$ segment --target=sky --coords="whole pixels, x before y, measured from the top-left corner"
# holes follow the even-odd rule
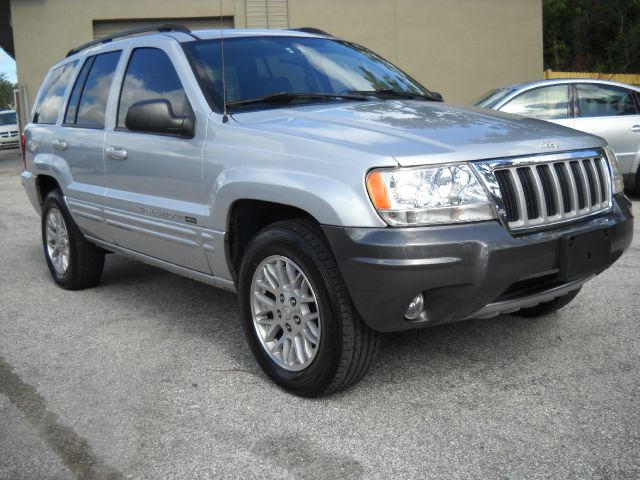
[[[5,51],[0,48],[0,73],[5,73],[8,80],[16,84],[16,63]]]

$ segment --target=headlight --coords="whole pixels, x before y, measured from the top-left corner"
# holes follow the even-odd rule
[[[612,186],[613,194],[621,193],[624,189],[624,182],[620,170],[619,164],[616,156],[613,150],[609,146],[605,146],[604,149],[609,162],[612,179]]]
[[[389,225],[398,226],[430,225],[482,221],[496,218],[493,206],[479,180],[469,166],[464,164],[415,168],[385,169],[374,170],[369,173],[366,180],[367,189],[373,204],[379,213]]]

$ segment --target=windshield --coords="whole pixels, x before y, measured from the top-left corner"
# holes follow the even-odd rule
[[[262,37],[240,37],[224,39],[226,94],[226,104],[260,98],[283,92],[330,94],[346,94],[357,91],[395,90],[412,94],[430,96],[430,92],[390,63],[364,48],[347,42],[327,38],[266,36]],[[184,47],[202,86],[219,111],[222,106],[222,77],[220,39],[185,42]]]
[[[17,124],[16,112],[0,112],[0,125],[13,125]]]
[[[485,108],[491,108],[498,104],[501,100],[514,91],[513,89],[505,88],[500,88],[489,91],[477,99],[473,104],[475,106]]]

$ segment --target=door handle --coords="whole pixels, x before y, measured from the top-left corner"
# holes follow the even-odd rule
[[[635,133],[639,133],[640,131],[640,125],[635,125],[631,127],[630,130]]]
[[[67,142],[58,139],[54,139],[52,143],[54,149],[61,151],[67,150],[68,146]]]
[[[128,156],[126,149],[120,147],[110,146],[105,148],[105,152],[107,157],[114,160],[126,160]]]

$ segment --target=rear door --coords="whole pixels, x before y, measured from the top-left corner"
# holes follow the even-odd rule
[[[112,241],[110,230],[105,223],[104,212],[102,204],[106,187],[104,173],[103,146],[107,105],[114,77],[122,52],[117,50],[87,57],[77,75],[67,103],[59,133],[52,146],[65,158],[73,180],[66,193],[68,206],[75,220],[88,235],[106,241]]]
[[[616,154],[623,174],[635,173],[638,167],[640,151],[640,113],[634,91],[619,86],[593,83],[579,83],[575,85],[577,97],[576,129],[582,130],[605,138]]]
[[[108,207],[107,220],[119,245],[133,251],[200,272],[211,273],[204,250],[211,249],[211,240],[201,227],[205,219],[209,217],[208,197],[203,189],[202,170],[202,151],[206,134],[206,111],[195,111],[171,56],[179,54],[154,47],[138,47],[131,50],[121,86],[113,127],[105,135],[105,167],[108,190],[105,201]],[[137,102],[152,99],[164,99],[169,101],[175,115],[195,115],[196,121],[194,138],[183,138],[172,135],[128,131],[125,121],[128,108]]]
[[[571,90],[569,84],[554,84],[535,88],[526,91],[514,97],[497,109],[501,111],[535,118],[548,121],[572,128],[574,127],[575,123],[573,116],[573,105],[571,101]]]

